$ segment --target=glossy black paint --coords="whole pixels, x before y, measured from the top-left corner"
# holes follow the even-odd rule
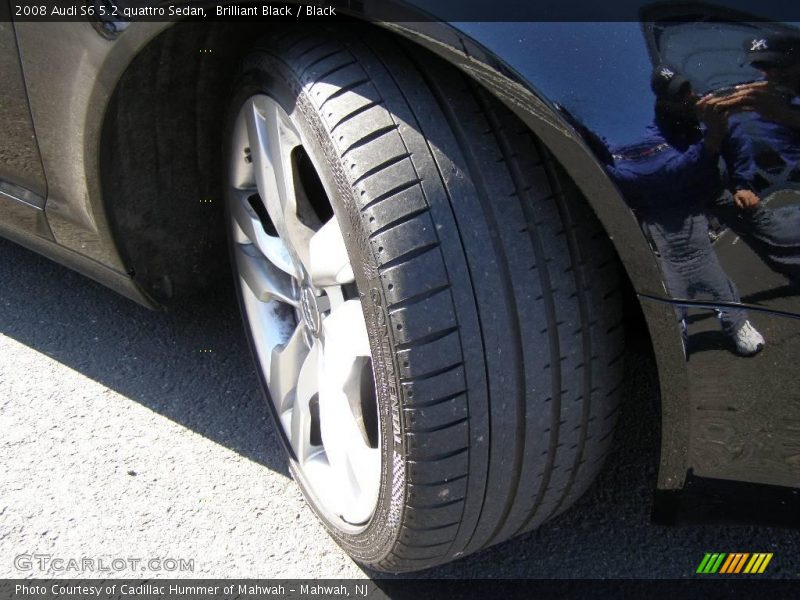
[[[678,191],[683,180],[663,177],[656,164],[654,177],[629,178],[627,189],[613,168],[621,162],[646,163],[653,148],[647,129],[654,121],[656,97],[650,85],[654,67],[665,61],[684,71],[699,95],[761,77],[746,61],[743,43],[793,29],[784,25],[730,23],[728,15],[692,5],[692,24],[658,23],[453,23],[419,22],[384,26],[437,53],[474,77],[519,115],[543,141],[584,194],[607,229],[641,301],[659,369],[662,411],[662,448],[658,487],[663,490],[680,489],[689,471],[699,476],[800,487],[800,401],[795,357],[800,356],[800,305],[796,288],[737,234],[730,224],[745,213],[734,206],[728,223],[717,221],[693,241],[656,243],[651,227],[642,228],[641,198],[669,198],[672,185]],[[108,241],[108,220],[99,195],[100,177],[96,170],[100,122],[116,82],[138,53],[167,25],[134,23],[113,42],[96,43],[97,31],[89,26],[64,38],[65,57],[90,48],[98,67],[93,73],[104,87],[82,91],[82,108],[95,119],[85,132],[79,122],[70,123],[73,128],[42,140],[46,172],[57,174],[57,194],[48,200],[47,212],[57,221],[56,238],[63,248],[80,249],[79,239],[92,238],[91,254],[102,268],[93,276],[109,282],[127,269],[115,248],[132,240]],[[733,301],[701,294],[676,294],[675,280],[664,276],[665,249],[689,250],[710,233],[705,259],[714,256],[723,275],[733,281],[739,293]],[[57,61],[48,68],[65,79],[76,76],[77,69],[34,46],[35,24],[19,24],[29,29],[21,37],[23,66],[37,84],[29,88],[37,128],[55,115],[45,101],[45,80],[36,77],[36,70],[45,58]],[[762,351],[752,358],[738,355],[730,336],[722,333],[715,314],[740,308],[766,341]],[[792,186],[776,175],[758,190],[767,211],[782,206],[781,218],[791,219],[800,206]],[[85,133],[81,171],[85,184],[69,178],[70,165],[56,157],[57,142]],[[692,214],[700,228],[706,226],[710,213],[696,209]],[[687,306],[685,339],[678,306]],[[686,198],[675,198],[676,210],[684,210]],[[696,143],[703,144],[705,132],[698,128]],[[123,293],[136,298],[132,283]],[[671,213],[668,199],[661,212]],[[630,149],[645,150],[641,158]]]

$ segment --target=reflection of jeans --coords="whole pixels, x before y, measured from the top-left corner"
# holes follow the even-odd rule
[[[714,216],[724,225],[728,227],[748,245],[770,269],[796,282],[800,281],[800,206],[790,205],[773,209],[766,206],[759,205],[752,209],[740,209],[736,206],[732,195],[727,193],[708,205],[709,214]]]
[[[711,245],[708,234],[708,222],[704,214],[679,214],[663,212],[657,215],[648,215],[642,223],[661,256],[661,264],[668,292],[674,299],[717,301],[739,303],[740,299],[734,284],[725,274]],[[726,309],[718,311],[723,330],[729,335],[735,333],[748,318],[744,309]],[[686,316],[686,308],[677,307],[678,319],[683,320]]]

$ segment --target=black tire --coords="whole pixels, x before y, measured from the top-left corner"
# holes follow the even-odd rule
[[[347,528],[322,511],[293,463],[294,474],[331,535],[354,559],[374,569],[396,572],[422,569],[468,554],[532,529],[571,506],[595,477],[609,448],[618,408],[623,338],[619,270],[613,249],[598,221],[556,163],[517,118],[463,74],[433,57],[390,38],[319,31],[265,39],[245,61],[233,110],[251,93],[267,93],[298,117],[324,165],[320,176],[338,191],[331,202],[343,230],[369,331],[384,445],[381,490],[375,514],[364,528]]]

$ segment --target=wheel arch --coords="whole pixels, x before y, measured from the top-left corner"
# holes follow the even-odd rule
[[[203,124],[190,131],[192,125],[184,118],[172,133],[196,140],[211,130],[227,97],[224,82],[256,39],[265,33],[262,25],[232,31],[226,24],[212,23],[201,26],[191,39],[176,40],[183,25],[157,24],[130,55],[114,87],[103,117],[100,150],[103,208],[122,260],[142,291],[158,305],[167,306],[183,295],[205,290],[226,273],[221,222],[221,193],[215,187],[214,176],[221,164],[214,136],[205,136],[194,158],[190,151],[171,157],[179,161],[171,172],[156,172],[157,177],[138,189],[134,200],[123,192],[133,183],[108,162],[111,156],[134,158],[146,154],[149,142],[137,126],[146,122],[156,100],[168,112],[182,103],[199,111],[201,94],[217,85],[210,97],[215,109],[204,113]],[[386,29],[434,53],[469,75],[511,110],[526,124],[558,161],[595,212],[612,241],[641,308],[657,364],[661,391],[662,437],[658,488],[679,489],[684,482],[688,435],[688,381],[678,328],[670,304],[645,300],[642,296],[663,297],[664,286],[654,257],[628,207],[583,138],[558,111],[553,101],[542,96],[532,83],[517,75],[510,65],[449,24],[422,21],[414,24],[382,24]],[[140,97],[137,110],[131,112],[120,105],[123,90],[135,82],[152,88],[147,101]],[[164,183],[191,178],[191,173],[198,175],[194,187],[179,199],[171,197]],[[127,142],[121,144],[110,129],[121,117],[131,120]],[[163,71],[171,66],[198,75],[187,89],[181,77],[170,80]],[[165,148],[175,143],[175,135],[157,141]],[[185,228],[176,236],[176,227]]]

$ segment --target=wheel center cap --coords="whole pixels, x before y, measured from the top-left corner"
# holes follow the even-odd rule
[[[316,295],[313,288],[309,286],[302,286],[300,302],[303,320],[306,327],[312,335],[318,337],[320,332],[321,322],[321,316],[318,308]]]

